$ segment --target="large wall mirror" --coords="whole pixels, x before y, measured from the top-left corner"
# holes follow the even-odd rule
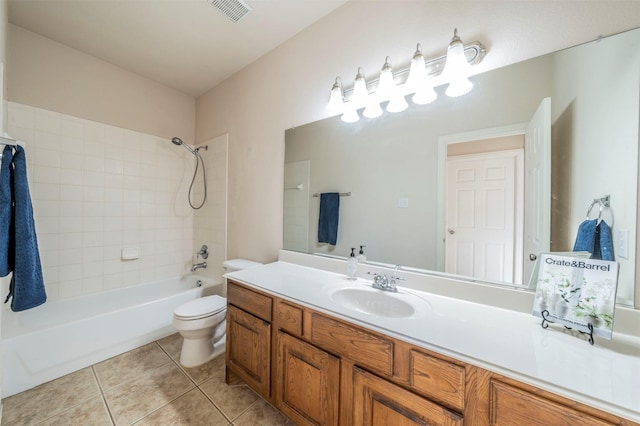
[[[446,98],[443,86],[436,89],[439,98],[430,105],[412,106],[406,111],[348,124],[336,116],[285,131],[284,210],[284,249],[316,254],[347,257],[353,247],[365,246],[367,261],[400,265],[440,274],[453,274],[478,281],[528,288],[535,255],[542,251],[572,252],[578,226],[587,218],[600,218],[611,226],[616,260],[621,264],[617,302],[631,306],[634,300],[638,190],[638,158],[640,105],[640,28],[471,77],[475,89],[461,98]],[[318,243],[317,235],[320,198],[315,195],[327,192],[345,193],[340,199],[338,235],[336,245]],[[597,205],[588,212],[593,200],[609,196],[609,207]]]

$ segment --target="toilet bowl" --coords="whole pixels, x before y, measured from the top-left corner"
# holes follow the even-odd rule
[[[203,297],[187,302],[174,309],[173,324],[184,339],[180,357],[180,364],[188,368],[199,366],[225,352],[226,322],[226,299],[217,295]]]
[[[184,339],[180,357],[180,364],[188,368],[197,367],[224,353],[226,346],[226,298],[217,295],[213,295],[196,299],[185,303],[174,309],[173,324]],[[260,263],[242,259],[233,259],[224,262],[223,267],[227,273],[261,265]]]

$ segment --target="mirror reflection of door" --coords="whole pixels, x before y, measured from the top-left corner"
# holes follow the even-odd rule
[[[514,132],[513,128],[479,130],[477,139],[467,136],[463,142],[457,141],[446,146],[446,189],[445,272],[473,277],[478,279],[527,285],[539,253],[549,251],[550,231],[550,176],[551,172],[550,155],[551,145],[550,98],[544,98],[531,120],[521,132]],[[516,164],[511,172],[511,159],[506,165],[500,162],[512,157]]]
[[[523,148],[462,155],[448,156],[447,160],[446,259],[446,272],[490,281],[509,282],[517,284],[522,283],[522,236]],[[484,144],[485,150],[491,144]]]
[[[525,226],[524,250],[525,254],[524,265],[524,284],[528,284],[535,265],[535,261],[540,253],[550,251],[551,225],[551,98],[544,98],[527,126],[525,141]]]

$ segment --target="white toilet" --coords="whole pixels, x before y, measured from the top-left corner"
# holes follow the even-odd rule
[[[225,352],[226,332],[226,298],[216,295],[212,295],[196,299],[185,303],[174,309],[173,324],[184,338],[180,359],[180,364],[187,368],[196,367],[205,363]],[[234,259],[222,262],[226,273],[261,265],[260,263],[242,259]]]

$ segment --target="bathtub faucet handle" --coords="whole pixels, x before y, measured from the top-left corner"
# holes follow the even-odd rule
[[[197,252],[197,256],[198,256],[206,260],[208,258],[209,254],[208,246],[203,244],[199,251]]]

